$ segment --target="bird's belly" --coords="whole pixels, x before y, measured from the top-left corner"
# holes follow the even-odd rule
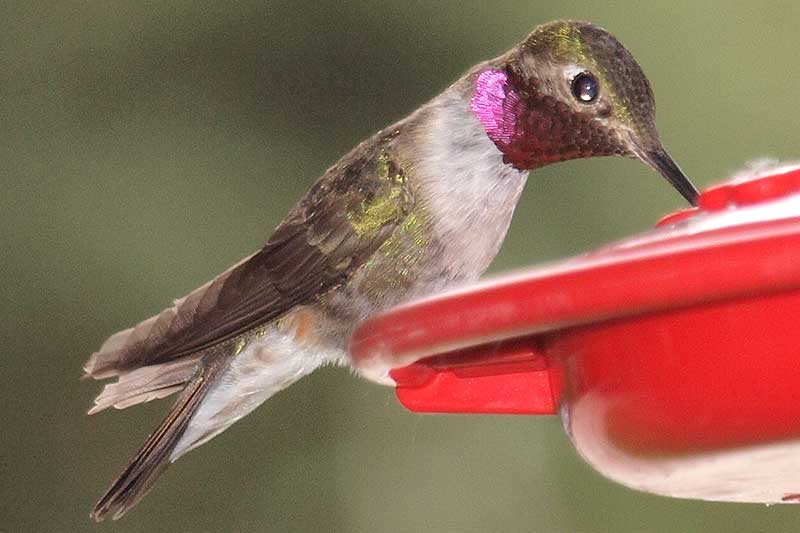
[[[172,461],[184,453],[206,442],[249,413],[273,395],[325,363],[341,363],[347,359],[343,346],[327,342],[321,335],[320,315],[312,308],[306,306],[297,308],[281,319],[255,332],[243,336],[238,342],[235,354],[206,397],[194,416],[171,456]]]

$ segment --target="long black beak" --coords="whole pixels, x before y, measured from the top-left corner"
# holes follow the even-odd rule
[[[670,156],[662,147],[653,150],[644,152],[642,159],[660,173],[692,206],[697,205],[697,201],[699,194],[696,188]]]

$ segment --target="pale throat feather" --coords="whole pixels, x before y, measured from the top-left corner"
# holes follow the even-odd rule
[[[474,279],[483,273],[497,254],[508,229],[514,210],[529,172],[517,170],[503,161],[502,154],[470,107],[469,97],[452,86],[433,102],[425,124],[418,137],[419,146],[414,166],[421,179],[422,201],[433,216],[433,231],[437,233],[451,258],[454,268],[461,269],[465,280]]]

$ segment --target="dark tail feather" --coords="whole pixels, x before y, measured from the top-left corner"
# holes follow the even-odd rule
[[[203,398],[213,377],[213,368],[207,368],[202,364],[196,375],[187,385],[164,421],[150,436],[126,468],[112,484],[93,509],[90,515],[95,521],[102,521],[109,515],[116,520],[137,504],[149,491],[160,475],[169,464],[169,457]]]

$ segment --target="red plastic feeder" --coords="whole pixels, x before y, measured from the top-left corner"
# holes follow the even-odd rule
[[[417,412],[559,414],[579,453],[602,474],[633,488],[671,496],[717,500],[775,503],[800,500],[800,341],[797,323],[800,318],[800,166],[707,189],[700,197],[700,207],[666,216],[653,231],[560,263],[485,282],[471,288],[403,306],[365,322],[352,336],[351,352],[358,370],[371,378],[395,384],[399,400],[408,408]]]

